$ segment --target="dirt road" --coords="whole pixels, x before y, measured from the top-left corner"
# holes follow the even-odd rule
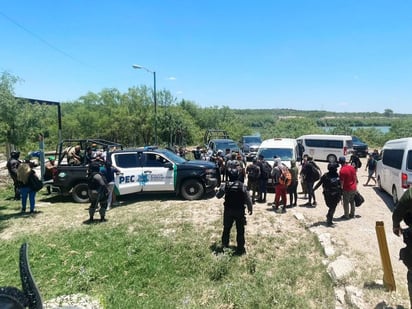
[[[403,240],[392,233],[392,223],[391,218],[393,206],[391,197],[387,194],[380,191],[377,186],[373,186],[373,181],[370,182],[371,186],[363,186],[367,179],[367,173],[364,169],[366,165],[366,159],[362,159],[362,168],[358,170],[358,189],[365,198],[365,203],[356,209],[355,218],[348,220],[339,219],[343,214],[343,205],[338,205],[334,218],[335,226],[329,229],[325,224],[327,208],[324,202],[321,187],[316,192],[318,204],[316,208],[299,207],[299,204],[303,204],[307,201],[299,198],[298,207],[292,209],[291,212],[298,212],[303,214],[311,224],[312,228],[318,230],[317,233],[322,232],[330,233],[335,250],[355,260],[357,274],[354,278],[354,284],[363,289],[365,302],[371,306],[365,308],[398,308],[409,307],[406,279],[406,268],[398,258],[400,248],[404,247]],[[380,288],[380,292],[371,290],[372,281],[383,279],[383,269],[375,227],[378,220],[384,223],[386,237],[397,290],[391,294]],[[327,163],[317,162],[323,172],[327,171]],[[383,305],[386,301],[387,306]]]

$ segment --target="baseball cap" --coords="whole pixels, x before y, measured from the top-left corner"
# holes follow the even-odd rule
[[[339,157],[339,158],[338,162],[341,164],[344,164],[346,162],[346,158],[343,156]]]

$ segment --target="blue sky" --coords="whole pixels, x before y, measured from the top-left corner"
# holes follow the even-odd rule
[[[97,93],[106,88],[115,88],[122,92],[133,86],[153,86],[153,75],[146,71],[133,69],[132,64],[138,64],[156,72],[157,90],[168,89],[176,98],[190,100],[203,107],[214,106],[236,108],[290,108],[304,110],[324,110],[342,112],[383,112],[387,107],[398,113],[412,113],[412,38],[412,1],[350,0],[227,1],[171,0],[149,1],[134,0],[104,1],[71,0],[51,1],[12,0],[3,2],[0,8],[0,73],[6,71],[22,79],[15,87],[16,96],[64,102],[75,100],[91,91]]]

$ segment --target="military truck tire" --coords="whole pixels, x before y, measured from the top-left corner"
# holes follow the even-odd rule
[[[88,190],[88,186],[87,183],[80,183],[76,185],[75,185],[72,190],[72,197],[75,202],[80,203],[85,203],[89,202]]]
[[[193,179],[190,179],[183,182],[180,192],[182,197],[187,200],[198,200],[202,198],[204,194],[204,188],[202,184],[202,183],[197,180]]]

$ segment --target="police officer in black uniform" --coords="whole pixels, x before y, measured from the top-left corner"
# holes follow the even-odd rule
[[[246,253],[245,246],[245,237],[244,235],[246,222],[245,211],[245,204],[247,205],[248,213],[251,216],[253,211],[252,205],[252,201],[246,186],[240,180],[240,174],[241,172],[239,168],[228,169],[229,181],[222,184],[216,194],[217,198],[225,197],[224,208],[223,223],[222,244],[224,248],[229,248],[230,231],[234,222],[236,223],[237,237],[237,246],[235,254],[241,255]]]
[[[408,269],[407,274],[407,279],[410,302],[412,308],[412,186],[406,191],[405,191],[395,207],[392,215],[393,229],[393,233],[398,236],[403,235],[404,241],[406,247],[401,249],[400,254],[400,258]],[[402,220],[408,227],[407,229],[402,229],[400,225]]]
[[[14,199],[16,200],[20,200],[20,192],[17,179],[17,169],[21,162],[19,159],[20,153],[21,152],[16,151],[12,151],[6,165],[10,176],[12,178],[14,186]]]
[[[109,189],[107,181],[100,171],[100,166],[97,162],[93,162],[89,165],[88,176],[88,193],[91,204],[89,208],[89,222],[93,221],[94,214],[99,204],[100,204],[99,212],[100,216],[100,221],[102,222],[106,221],[105,216],[107,208],[107,202],[109,191]]]

